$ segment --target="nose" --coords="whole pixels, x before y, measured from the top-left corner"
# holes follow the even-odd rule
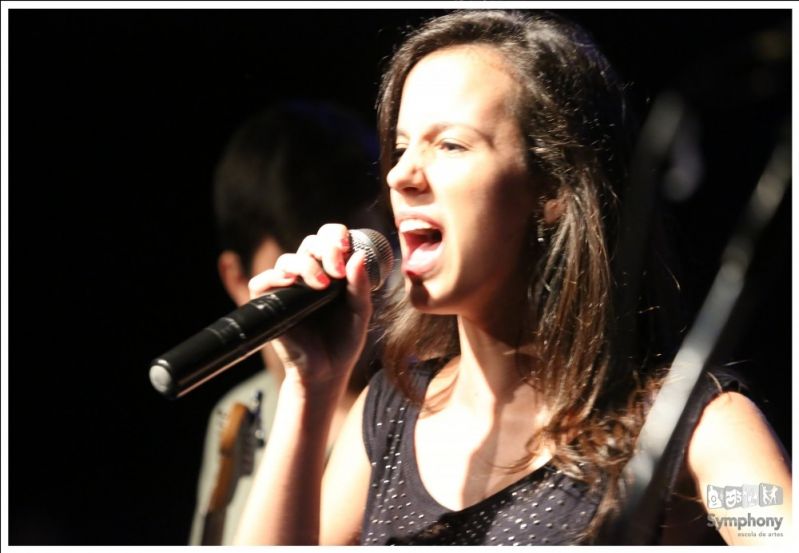
[[[395,191],[406,193],[420,193],[427,189],[428,185],[425,169],[424,158],[424,149],[418,146],[414,147],[408,146],[396,163],[388,173],[386,178],[389,188]]]

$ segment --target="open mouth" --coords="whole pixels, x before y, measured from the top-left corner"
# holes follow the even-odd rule
[[[434,268],[440,256],[442,250],[443,238],[442,230],[431,223],[420,219],[407,219],[400,222],[399,230],[406,247],[405,256],[403,260],[403,272],[412,276],[421,276]]]

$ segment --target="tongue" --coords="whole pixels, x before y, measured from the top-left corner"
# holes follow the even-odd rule
[[[439,255],[442,242],[425,242],[416,247],[410,254],[406,260],[405,265],[406,270],[417,273],[421,273],[429,269],[435,262]]]

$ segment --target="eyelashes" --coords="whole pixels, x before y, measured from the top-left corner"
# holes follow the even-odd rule
[[[456,152],[465,151],[466,149],[464,146],[457,142],[450,140],[442,140],[439,144],[439,148],[445,151],[450,152]]]

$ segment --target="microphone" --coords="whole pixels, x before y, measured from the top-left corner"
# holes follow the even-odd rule
[[[324,290],[313,289],[301,282],[271,291],[246,303],[164,354],[152,361],[149,373],[150,380],[154,388],[163,395],[171,399],[180,397],[247,357],[337,297],[346,287],[346,279],[332,279],[331,284]],[[354,229],[349,232],[351,252],[365,251],[365,266],[372,290],[377,290],[383,283],[393,267],[393,254],[388,240],[379,232],[369,229]]]

